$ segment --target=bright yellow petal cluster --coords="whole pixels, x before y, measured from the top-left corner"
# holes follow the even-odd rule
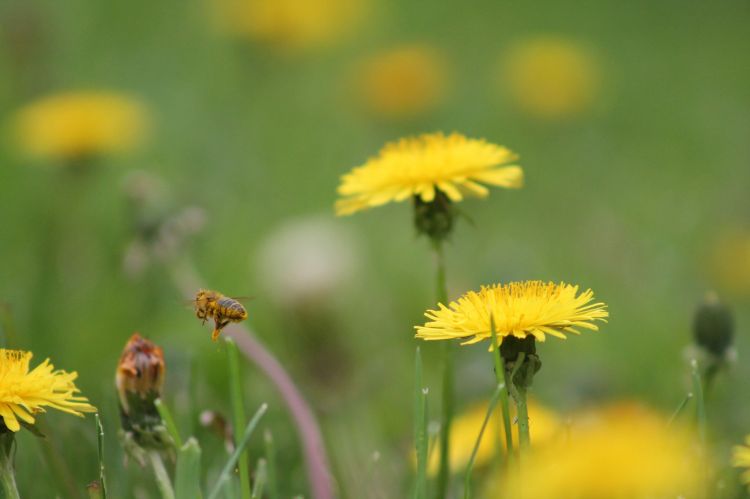
[[[593,302],[594,296],[590,289],[579,294],[578,286],[562,283],[558,284],[539,281],[528,281],[482,287],[479,292],[470,291],[446,307],[440,302],[438,310],[428,310],[424,315],[430,320],[422,326],[416,326],[416,337],[426,340],[468,339],[461,344],[472,344],[492,337],[490,326],[493,321],[499,345],[504,337],[511,336],[522,338],[533,336],[536,340],[545,341],[547,335],[565,339],[567,333],[579,334],[579,329],[599,330],[594,321],[604,321],[609,315],[603,302]]]
[[[386,145],[377,156],[343,176],[337,192],[343,197],[335,203],[337,215],[348,215],[358,211],[392,202],[399,202],[418,195],[424,202],[430,202],[435,198],[436,190],[443,192],[453,202],[461,201],[466,194],[485,198],[489,192],[483,184],[519,189],[523,183],[523,171],[518,165],[505,166],[517,159],[517,155],[508,149],[480,139],[470,139],[457,133],[446,136],[440,132],[412,138],[406,138]]]
[[[446,62],[442,54],[434,48],[426,45],[405,45],[382,52],[362,61],[357,68],[356,84],[361,102],[370,114],[388,119],[406,119],[415,117],[436,107],[444,96],[447,77]]]
[[[72,159],[88,156],[126,151],[138,144],[144,137],[148,124],[147,114],[142,104],[122,95],[104,92],[75,92],[53,95],[36,101],[20,111],[16,118],[16,134],[21,147],[28,155],[49,159]]]
[[[21,428],[18,419],[32,425],[35,421],[33,414],[43,412],[45,407],[49,407],[82,417],[82,412],[95,412],[96,408],[89,404],[86,397],[75,395],[79,392],[73,381],[78,377],[76,372],[68,373],[61,370],[55,370],[48,358],[29,372],[29,366],[32,356],[32,352],[0,349],[0,416],[8,429],[15,432]]]
[[[486,497],[507,499],[587,499],[618,498],[639,499],[669,497],[692,497],[700,488],[701,471],[691,435],[679,428],[668,426],[666,419],[649,411],[642,410],[612,411],[606,410],[597,417],[586,416],[579,424],[574,417],[569,436],[548,446],[533,448],[520,471],[515,469],[504,476],[499,483],[488,484]]]
[[[454,419],[451,426],[450,443],[450,468],[453,473],[463,473],[468,463],[486,415],[488,402],[481,402],[473,405]],[[537,446],[545,445],[561,433],[562,425],[557,415],[531,398],[528,402],[529,423],[533,438],[532,445]],[[505,452],[504,426],[499,414],[499,405],[493,412],[480,442],[474,464],[474,468],[480,468],[492,461],[500,446]],[[437,474],[439,468],[440,448],[439,444],[430,454],[427,471],[429,475],[433,476]],[[511,420],[516,420],[515,405],[511,408]]]
[[[744,483],[750,486],[750,434],[745,439],[745,445],[738,445],[733,447],[732,452],[732,466],[740,468],[744,468],[741,478]]]

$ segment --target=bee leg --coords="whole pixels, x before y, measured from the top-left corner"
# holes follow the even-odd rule
[[[223,320],[219,320],[215,321],[215,328],[213,332],[212,333],[212,340],[215,341],[217,340],[219,336],[222,329],[228,325],[230,321],[227,319],[221,319]]]

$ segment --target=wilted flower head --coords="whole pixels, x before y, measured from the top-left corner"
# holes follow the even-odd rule
[[[665,418],[646,410],[637,410],[630,405],[598,412],[589,412],[573,418],[568,437],[547,446],[533,448],[520,471],[514,469],[502,477],[499,485],[488,488],[487,497],[529,499],[597,499],[608,497],[643,499],[658,497],[692,497],[700,485],[701,471],[691,435],[683,429],[668,425]]]
[[[20,146],[29,155],[46,159],[71,160],[126,151],[137,145],[144,137],[148,123],[146,110],[141,103],[121,94],[105,92],[72,92],[48,96],[30,104],[21,110],[16,117],[15,129]]]
[[[127,414],[131,413],[131,403],[134,398],[152,401],[160,396],[164,382],[165,366],[162,349],[150,341],[135,333],[131,337],[127,343],[120,358],[116,373],[116,385],[122,409]]]
[[[499,346],[507,338],[546,340],[546,334],[565,340],[567,333],[579,334],[579,329],[599,330],[594,321],[605,321],[608,316],[606,303],[594,302],[594,294],[590,289],[580,293],[578,286],[568,284],[537,281],[527,281],[481,287],[480,292],[470,291],[446,306],[440,302],[438,310],[428,310],[424,315],[430,320],[423,325],[414,327],[417,331],[416,337],[426,340],[464,339],[463,344],[471,344],[492,338],[491,324],[493,323]]]
[[[516,154],[504,147],[493,144],[481,139],[470,139],[456,132],[447,136],[440,133],[434,133],[412,138],[406,138],[387,144],[377,156],[342,176],[338,192],[342,197],[336,203],[337,215],[347,215],[369,208],[413,198],[424,203],[431,203],[438,198],[444,198],[446,202],[459,202],[466,196],[486,197],[490,192],[483,184],[512,188],[520,188],[523,182],[523,172],[519,166],[509,164],[517,159]]]
[[[364,17],[367,7],[367,0],[306,0],[301,2],[297,0],[214,0],[219,27],[225,32],[231,35],[248,37],[277,47],[284,50],[295,51],[316,48],[330,44],[353,31]]]
[[[586,47],[568,39],[555,37],[540,37],[521,42],[512,47],[503,64],[501,77],[509,91],[516,105],[529,114],[542,119],[556,119],[567,118],[586,110],[597,99],[600,83],[599,69],[595,59]]]
[[[696,344],[712,355],[718,358],[724,358],[732,344],[734,333],[734,325],[731,311],[722,303],[714,292],[709,292],[696,311],[693,324],[693,331]]]
[[[447,64],[440,52],[428,45],[406,45],[379,53],[362,61],[358,66],[355,81],[359,97],[363,105],[371,114],[389,119],[408,119],[431,110],[437,106],[444,97],[447,77],[446,72]]]
[[[5,428],[16,433],[22,424],[34,425],[35,421],[34,414],[44,413],[46,406],[78,416],[83,416],[83,412],[95,412],[96,408],[89,404],[87,398],[79,395],[79,391],[73,381],[78,377],[76,372],[69,373],[61,370],[55,370],[48,358],[33,369],[29,370],[32,353],[16,350],[0,349],[0,430]]]
[[[488,402],[476,403],[456,416],[451,425],[449,462],[452,473],[463,473],[468,463],[486,415]],[[546,445],[561,433],[562,424],[556,414],[533,399],[529,399],[528,405],[529,424],[534,437],[532,443],[535,447]],[[503,423],[499,416],[499,406],[497,406],[489,420],[478,449],[474,464],[474,468],[480,468],[492,462],[498,452],[505,452],[505,444]],[[439,466],[440,447],[438,441],[438,446],[430,455],[427,471],[431,476],[437,474]],[[511,421],[516,420],[515,405],[511,409]]]

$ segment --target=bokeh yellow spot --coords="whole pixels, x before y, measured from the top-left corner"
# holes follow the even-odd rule
[[[712,278],[721,290],[735,295],[750,294],[750,231],[734,230],[721,235],[711,253],[710,268]]]
[[[568,39],[548,36],[522,41],[511,48],[502,62],[500,77],[502,83],[514,105],[524,112],[536,118],[548,120],[556,120],[570,118],[588,110],[599,96],[601,78],[599,65],[590,50],[585,46]]]
[[[68,160],[111,153],[123,152],[132,149],[144,139],[148,126],[148,118],[146,110],[140,102],[120,94],[99,91],[62,93],[46,97],[30,104],[18,112],[15,119],[15,133],[20,149],[30,156],[46,159]]]
[[[369,12],[367,0],[212,0],[219,29],[229,35],[249,38],[274,46],[279,49],[297,52],[329,45],[345,37],[357,28]]]
[[[429,111],[437,107],[445,96],[447,81],[447,64],[441,53],[436,49],[426,45],[406,45],[376,54],[362,61],[357,67],[355,81],[359,98],[363,107],[373,115],[388,119],[409,119]]]

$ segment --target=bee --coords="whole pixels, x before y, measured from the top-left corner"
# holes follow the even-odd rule
[[[195,309],[196,317],[202,320],[203,325],[209,318],[214,320],[215,326],[211,337],[213,341],[217,340],[220,334],[221,330],[231,322],[240,322],[248,319],[248,313],[242,304],[234,298],[228,297],[216,291],[200,289],[197,293],[193,302]]]

